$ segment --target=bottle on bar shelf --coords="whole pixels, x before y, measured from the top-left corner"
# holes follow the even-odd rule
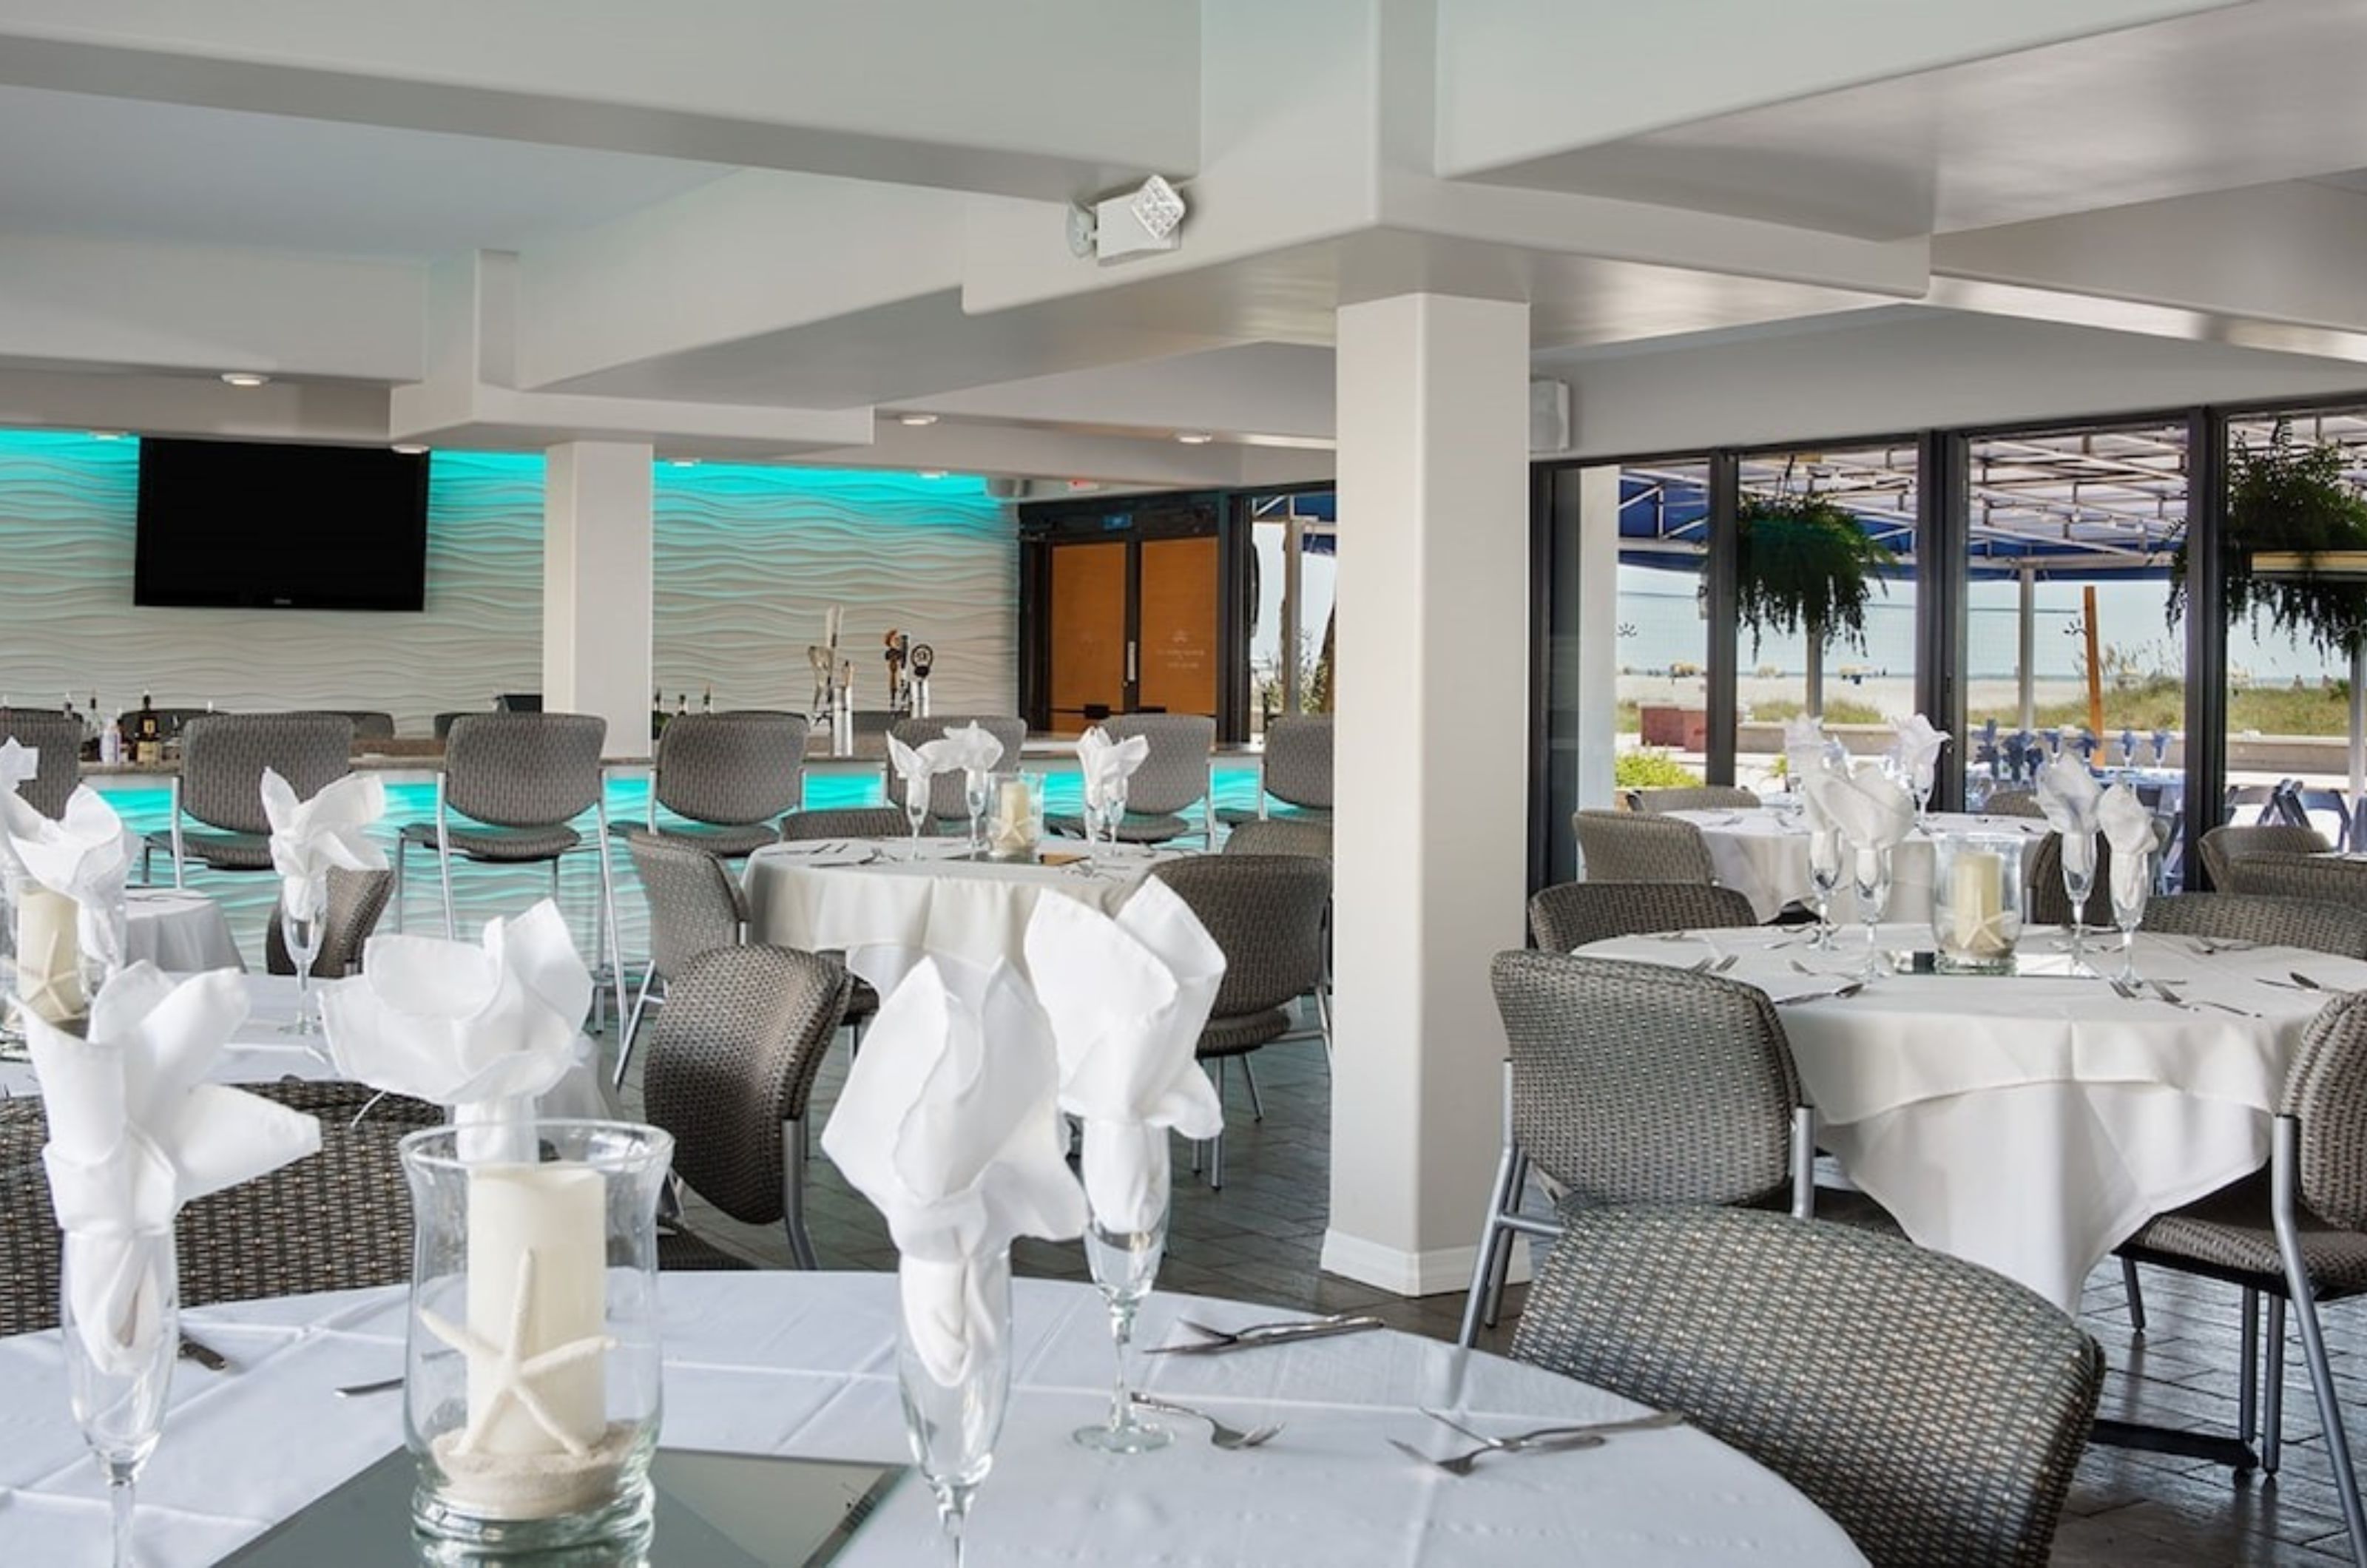
[[[122,728],[123,716],[119,712],[108,716],[98,729],[96,761],[108,764],[119,764],[122,760]],[[94,699],[94,711],[97,708]]]
[[[676,716],[686,716],[688,712],[686,693],[678,694],[676,706],[674,710]]]
[[[705,688],[702,702],[701,713],[710,715],[714,712],[714,697],[712,684],[708,683]]]
[[[162,721],[153,705],[152,694],[143,693],[141,710],[135,721],[133,760],[138,765],[154,765],[161,762],[163,755],[163,737]]]

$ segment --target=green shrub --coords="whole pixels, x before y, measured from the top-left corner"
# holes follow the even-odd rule
[[[1615,784],[1622,789],[1675,787],[1701,784],[1701,776],[1678,762],[1663,749],[1645,748],[1621,753],[1615,761]]]

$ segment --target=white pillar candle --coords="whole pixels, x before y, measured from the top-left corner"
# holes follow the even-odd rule
[[[1951,866],[1950,901],[1953,943],[1960,952],[1989,957],[2006,951],[2008,945],[2001,925],[2004,869],[2002,856],[1993,852],[1965,850],[1956,853]]]
[[[26,879],[19,887],[17,921],[17,993],[26,1008],[52,1025],[62,1026],[87,1014],[88,1007],[82,983],[77,906],[73,898]]]
[[[1030,847],[1032,805],[1030,789],[1024,780],[1006,780],[1000,787],[994,842],[995,851],[1007,853],[1022,852]]]
[[[599,1171],[576,1161],[477,1168],[469,1178],[467,1314],[471,1335],[495,1347],[510,1344],[515,1315],[520,1258],[529,1247],[534,1254],[531,1292],[515,1352],[520,1360],[605,1334],[606,1179]],[[536,1379],[536,1392],[556,1424],[583,1445],[597,1445],[606,1427],[602,1358],[595,1356],[550,1370]],[[479,1452],[512,1455],[558,1454],[566,1445],[514,1399],[484,1426]],[[466,1382],[471,1429],[504,1382],[494,1369],[471,1363]]]

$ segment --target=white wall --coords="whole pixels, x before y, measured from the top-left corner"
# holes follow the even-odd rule
[[[494,694],[539,686],[543,462],[539,456],[438,452],[431,468],[427,611],[422,615],[153,609],[131,606],[138,445],[53,431],[0,434],[0,692],[25,705],[54,705],[70,689],[79,706],[96,688],[107,707],[135,705],[144,688],[162,705],[255,709],[301,705],[389,710],[405,732],[425,733],[437,711],[484,708]],[[830,603],[844,604],[864,695],[879,696],[876,638],[891,625],[938,649],[937,705],[1012,712],[1015,700],[1015,528],[974,481],[721,466],[661,468],[656,470],[656,672],[669,697],[714,686],[718,706],[804,706],[810,688],[804,652]]]

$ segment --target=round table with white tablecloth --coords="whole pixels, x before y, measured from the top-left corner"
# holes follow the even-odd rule
[[[966,1532],[970,1568],[1083,1563],[1455,1568],[1465,1564],[1841,1564],[1863,1561],[1839,1527],[1775,1474],[1694,1428],[1620,1433],[1595,1450],[1509,1456],[1455,1479],[1394,1451],[1391,1437],[1442,1456],[1471,1446],[1418,1410],[1427,1404],[1490,1433],[1636,1414],[1617,1396],[1497,1358],[1383,1330],[1207,1358],[1138,1358],[1138,1379],[1152,1391],[1243,1427],[1274,1420],[1285,1429],[1262,1448],[1222,1452],[1187,1418],[1169,1449],[1122,1458],[1080,1449],[1070,1434],[1105,1415],[1113,1355],[1104,1298],[1087,1285],[1023,1280],[1014,1284],[1014,1388],[1007,1422]],[[139,1548],[150,1568],[209,1564],[401,1445],[401,1395],[337,1399],[332,1390],[401,1372],[405,1293],[386,1289],[197,1309],[185,1314],[190,1331],[234,1364],[225,1374],[177,1364],[163,1439],[139,1483]],[[893,1273],[664,1274],[660,1285],[666,1363],[662,1444],[669,1448],[905,1463],[908,1458],[896,1381],[897,1279]],[[97,1472],[70,1416],[61,1352],[52,1333],[0,1340],[0,1529],[11,1562],[103,1562],[108,1519]],[[834,1561],[847,1568],[945,1562],[928,1487],[914,1474],[894,1488]],[[1153,1294],[1141,1309],[1139,1344],[1185,1338],[1181,1315],[1231,1328],[1287,1315],[1244,1303]],[[667,1562],[663,1509],[652,1561]]]
[[[223,910],[217,901],[198,892],[167,888],[132,888],[126,895],[128,960],[147,961],[170,973],[245,967]]]
[[[1684,811],[1667,814],[1701,829],[1716,882],[1746,896],[1761,921],[1772,920],[1789,906],[1814,907],[1808,830],[1804,813],[1795,807],[1751,809]],[[1906,921],[1928,919],[1931,909],[1933,869],[1932,834],[1940,831],[2020,834],[2033,846],[2049,830],[2044,821],[2028,818],[1935,812],[1893,852],[1893,887],[1886,918]],[[1844,924],[1856,919],[1853,896],[1844,882],[1833,898],[1833,919]]]
[[[2277,947],[2207,952],[2194,938],[2139,936],[2138,971],[2169,988],[2125,998],[2097,973],[2118,974],[2117,936],[2090,935],[2096,963],[2073,973],[2058,931],[2033,926],[2022,938],[2031,973],[1997,976],[1887,974],[1853,996],[1832,996],[1862,964],[1861,932],[1840,931],[1834,953],[1817,952],[1797,931],[1713,931],[1681,940],[1628,937],[1590,945],[1581,953],[1682,965],[1736,955],[1726,977],[1760,987],[1776,1000],[1806,1094],[1819,1114],[1818,1143],[1921,1244],[1998,1269],[2071,1310],[2089,1271],[2150,1216],[2202,1197],[2260,1167],[2268,1156],[2270,1122],[2305,1026],[2332,991],[2367,987],[2367,963]],[[1930,926],[1886,925],[1878,937],[1884,950],[1930,949]],[[2297,973],[2326,989],[2300,987]]]
[[[1048,892],[1077,899],[1114,914],[1153,865],[1182,852],[1128,845],[1052,842],[1040,862],[1002,863],[973,858],[961,840],[924,839],[795,841],[766,847],[751,855],[744,875],[750,940],[806,950],[844,952],[850,969],[885,993],[923,956],[951,957],[986,967],[1000,959],[1024,968],[1023,938],[1036,900]]]

